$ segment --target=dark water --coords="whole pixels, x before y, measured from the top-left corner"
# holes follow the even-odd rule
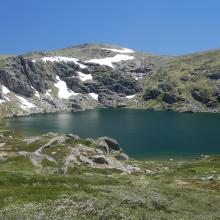
[[[191,157],[198,156],[202,154],[220,154],[220,114],[198,113],[193,114],[187,113],[161,112],[153,112],[142,110],[114,109],[100,109],[83,112],[71,113],[41,114],[35,116],[6,119],[8,127],[16,129],[28,135],[32,135],[41,134],[49,131],[67,133],[74,133],[84,137],[110,136],[118,140],[124,149],[131,157],[138,158],[163,158]]]

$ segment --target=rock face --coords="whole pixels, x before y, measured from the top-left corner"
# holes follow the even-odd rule
[[[79,47],[72,47],[57,51],[42,53],[44,52],[33,53],[2,59],[0,65],[0,85],[4,86],[4,90],[0,92],[0,100],[4,100],[6,96],[6,102],[0,103],[0,111],[3,116],[24,115],[32,113],[41,112],[72,111],[76,111],[94,108],[98,106],[115,107],[122,107],[127,105],[127,96],[133,95],[142,92],[142,84],[136,79],[142,75],[146,75],[151,71],[151,67],[144,62],[145,58],[140,56],[133,51],[118,47],[113,47],[109,45],[83,45]],[[13,106],[13,110],[6,112],[6,109]]]
[[[220,64],[219,60],[220,54],[220,50],[199,54],[201,53],[180,57],[157,56],[140,53],[127,49],[116,46],[108,45],[97,45],[87,44],[50,52],[37,52],[11,57],[5,57],[0,60],[0,113],[1,117],[18,115],[27,115],[33,113],[70,111],[78,111],[100,107],[104,107],[115,108],[128,106],[158,110],[191,111],[205,111],[220,112],[220,87],[219,83],[220,75]]]

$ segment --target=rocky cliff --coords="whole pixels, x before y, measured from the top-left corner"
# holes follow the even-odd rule
[[[100,45],[87,44],[49,52],[35,52],[17,56],[0,56],[0,112],[2,117],[18,115],[25,115],[33,113],[44,112],[76,111],[94,108],[98,106],[107,107],[122,107],[126,106],[156,110],[195,111],[204,111],[219,112],[220,108],[220,85],[219,81],[220,77],[220,50],[217,50],[185,56],[179,57],[157,56],[136,52],[129,49],[110,45]]]

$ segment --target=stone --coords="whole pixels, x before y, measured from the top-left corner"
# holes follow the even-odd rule
[[[53,145],[56,145],[65,143],[66,139],[66,136],[64,135],[61,135],[57,136],[53,138],[47,143],[44,145],[42,146],[45,147],[49,147]]]
[[[191,94],[194,99],[204,104],[206,104],[210,102],[211,101],[208,96],[208,92],[205,90],[192,89]]]
[[[92,161],[99,164],[109,164],[109,161],[105,155],[96,155],[92,157]]]
[[[83,163],[91,165],[93,165],[93,161],[90,159],[82,155],[80,155],[79,158],[79,160]]]
[[[121,149],[119,144],[115,139],[104,136],[105,137],[101,137],[98,139],[105,141],[107,144],[109,148],[110,149],[116,151],[117,151]]]
[[[220,78],[220,72],[216,73],[214,73],[209,75],[208,78],[212,79],[213,80],[219,80]]]
[[[164,91],[168,91],[172,90],[172,86],[168,83],[161,83],[160,85],[159,83],[159,88],[160,88]]]
[[[214,177],[213,176],[209,176],[207,177],[203,177],[202,180],[206,181],[210,181],[214,180]]]
[[[141,171],[141,169],[139,167],[135,166],[128,165],[126,168],[126,171],[130,173],[140,173]]]
[[[124,153],[120,153],[120,154],[114,157],[118,160],[128,160],[129,158],[129,156],[128,155]]]
[[[163,96],[162,100],[167,103],[170,104],[171,104],[175,103],[181,100],[176,96],[172,94],[164,93]]]
[[[109,147],[107,143],[105,142],[107,141],[101,140],[97,143],[97,148],[98,148],[105,152],[105,153],[109,153]]]
[[[66,134],[66,137],[77,140],[81,138],[77,135],[73,134]]]
[[[160,91],[155,89],[150,89],[152,90],[146,90],[143,96],[144,100],[147,101],[151,99],[154,99],[158,97],[161,93]]]

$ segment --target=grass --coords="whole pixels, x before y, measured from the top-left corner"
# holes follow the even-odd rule
[[[200,219],[219,219],[220,213],[219,209],[220,199],[220,181],[216,180],[212,181],[204,181],[200,177],[209,176],[214,170],[216,178],[220,173],[220,158],[206,159],[199,161],[183,161],[171,162],[161,161],[160,165],[156,162],[141,162],[143,167],[147,167],[159,171],[150,176],[142,175],[122,175],[116,170],[96,169],[80,166],[76,167],[68,174],[42,174],[38,173],[27,158],[21,157],[14,157],[0,163],[0,215],[6,218],[16,217],[16,219],[21,219],[26,215],[33,219],[40,211],[44,219],[129,219],[185,219],[189,220]],[[42,161],[43,166],[53,167],[55,165],[50,162]],[[167,167],[166,172],[164,167]]]
[[[17,151],[30,149],[33,151],[47,142],[54,135],[44,135],[43,138],[34,142],[29,145],[23,141],[20,135],[6,130],[0,130],[4,134],[3,139],[11,149],[15,154],[3,160],[0,160],[0,219],[78,219],[117,219],[176,220],[208,220],[206,219],[216,220],[220,219],[220,156],[212,156],[198,160],[172,161],[161,160],[155,161],[139,161],[129,160],[124,163],[132,165],[136,164],[143,170],[151,170],[151,173],[147,173],[125,174],[121,171],[116,169],[96,168],[84,165],[74,165],[65,175],[61,170],[65,158],[69,153],[70,149],[67,146],[73,147],[82,144],[88,145],[93,148],[93,143],[88,140],[81,139],[77,140],[67,141],[66,146],[62,146],[62,144],[44,148],[43,153],[54,157],[58,163],[55,163],[45,159],[41,161],[42,167],[34,166],[28,157],[20,156],[16,155]],[[208,180],[209,176],[213,176],[214,180]]]

